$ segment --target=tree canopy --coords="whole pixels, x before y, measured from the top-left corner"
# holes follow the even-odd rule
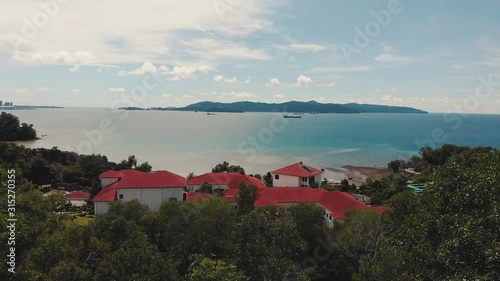
[[[24,141],[33,140],[37,139],[37,134],[35,129],[34,129],[32,124],[29,125],[25,123],[20,124],[19,118],[7,112],[2,112],[0,115],[0,141]]]
[[[372,198],[390,206],[392,210],[379,215],[367,210],[347,211],[345,221],[334,221],[333,229],[324,224],[325,209],[307,202],[290,206],[253,208],[257,197],[255,186],[241,183],[236,202],[232,205],[220,197],[190,201],[167,201],[162,203],[159,212],[152,212],[138,201],[112,202],[107,213],[82,226],[65,223],[66,217],[56,212],[63,199],[59,196],[43,197],[35,182],[56,182],[73,179],[83,182],[93,182],[103,170],[118,167],[102,155],[85,156],[53,149],[32,150],[0,143],[0,196],[7,202],[7,173],[4,168],[16,168],[16,275],[1,269],[0,280],[273,280],[346,280],[374,281],[385,280],[500,280],[500,235],[497,228],[500,223],[500,151],[486,148],[461,149],[432,164],[420,157],[408,160],[421,165],[428,186],[421,194],[415,194],[404,187],[407,179],[416,177],[400,169],[398,173],[391,172],[378,181],[370,181],[357,192],[368,192]],[[0,219],[3,223],[0,238],[6,242],[9,235],[6,226],[7,212],[0,212]],[[1,243],[0,252],[9,253],[9,244]],[[134,157],[123,161],[136,168]],[[36,162],[40,170],[32,169]]]

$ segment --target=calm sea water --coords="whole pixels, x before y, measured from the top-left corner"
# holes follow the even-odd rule
[[[21,122],[32,123],[40,136],[44,135],[41,140],[25,143],[26,147],[34,148],[41,147],[50,148],[55,146],[63,150],[71,150],[86,154],[95,153],[106,154],[111,161],[119,161],[135,154],[139,162],[148,161],[156,169],[166,169],[183,175],[191,172],[200,173],[209,171],[213,166],[223,161],[241,165],[250,173],[262,173],[300,160],[320,167],[337,167],[345,164],[383,166],[392,159],[406,159],[417,152],[423,144],[436,147],[446,143],[459,145],[500,147],[500,115],[490,115],[448,116],[448,123],[442,114],[305,114],[299,119],[284,119],[282,114],[272,113],[221,113],[209,116],[205,113],[156,111],[121,111],[99,108],[65,108],[10,112],[21,118]]]

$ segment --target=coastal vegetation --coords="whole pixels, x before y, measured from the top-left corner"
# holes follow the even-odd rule
[[[350,210],[345,221],[335,221],[333,228],[323,226],[323,210],[316,205],[305,203],[286,208],[267,207],[254,208],[255,186],[242,184],[237,196],[239,209],[234,209],[219,196],[198,201],[168,201],[163,203],[158,213],[151,212],[138,202],[112,202],[108,213],[91,220],[70,224],[54,211],[57,200],[44,199],[40,190],[41,183],[69,189],[69,183],[98,190],[97,176],[108,169],[135,168],[141,167],[133,156],[119,163],[109,162],[104,155],[81,155],[56,149],[30,149],[6,143],[0,143],[0,194],[7,203],[7,169],[16,169],[16,274],[0,270],[0,280],[267,280],[500,280],[500,235],[497,228],[500,223],[500,150],[485,147],[471,148],[448,145],[435,149],[423,147],[419,155],[390,164],[391,172],[379,180],[373,180],[355,189],[349,184],[340,187],[348,192],[366,194],[379,204],[388,205],[393,209],[380,215],[366,210]],[[424,193],[415,194],[404,186],[408,180],[429,183]],[[3,241],[7,241],[8,233],[4,224],[0,236]],[[2,242],[0,252],[8,254],[10,246]],[[8,213],[0,212],[0,219],[5,225]]]
[[[20,123],[19,118],[9,113],[3,112],[0,115],[0,141],[26,141],[33,140],[37,139],[37,134],[35,129],[34,129],[32,124]]]

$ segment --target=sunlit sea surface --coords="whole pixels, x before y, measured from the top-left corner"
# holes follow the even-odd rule
[[[24,143],[25,147],[36,148],[41,147],[75,151],[86,154],[104,154],[111,161],[119,161],[135,154],[139,162],[149,161],[155,170],[165,169],[183,175],[193,172],[198,174],[209,171],[213,166],[223,161],[241,165],[250,173],[263,173],[294,162],[303,161],[319,167],[338,167],[346,164],[372,166],[384,166],[392,159],[406,159],[417,153],[422,145],[441,146],[444,142],[459,145],[500,147],[500,115],[470,115],[466,116],[437,114],[303,114],[302,118],[286,119],[279,113],[219,113],[212,115],[200,112],[142,111],[122,111],[100,108],[65,108],[18,111],[10,111],[24,122],[33,124],[42,140]]]

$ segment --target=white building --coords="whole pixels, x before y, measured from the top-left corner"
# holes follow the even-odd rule
[[[271,172],[273,179],[273,187],[310,187],[315,184],[320,184],[322,177],[323,171],[309,166],[304,165],[302,162],[299,162],[273,171]]]
[[[161,203],[174,198],[179,201],[184,200],[184,191],[187,186],[186,179],[183,177],[167,171],[159,171],[152,173],[145,173],[134,170],[123,170],[119,171],[107,171],[99,176],[103,189],[92,200],[94,203],[96,216],[108,212],[109,203],[116,200],[129,201],[136,199],[142,204],[148,206],[151,211],[155,212],[159,211]]]

